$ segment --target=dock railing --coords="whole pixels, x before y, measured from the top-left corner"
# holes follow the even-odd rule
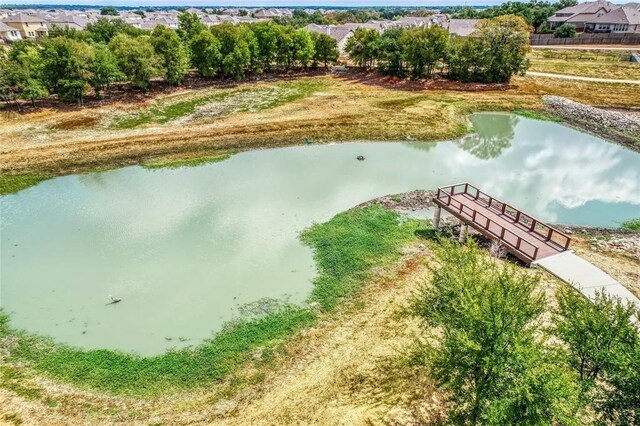
[[[465,194],[480,203],[496,214],[507,217],[510,221],[528,231],[536,234],[545,241],[552,243],[565,250],[568,249],[571,240],[569,236],[510,205],[483,192],[472,184],[467,182],[439,188],[436,195],[436,201],[453,209],[469,219],[473,225],[480,227],[497,238],[502,242],[525,254],[533,260],[537,259],[538,247],[531,241],[519,236],[482,214],[466,206],[453,198],[454,195]]]

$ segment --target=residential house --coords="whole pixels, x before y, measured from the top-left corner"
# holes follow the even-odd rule
[[[444,28],[448,29],[451,34],[453,34],[464,37],[468,36],[475,31],[476,27],[480,20],[478,19],[450,19],[441,23]]]
[[[71,15],[62,15],[56,18],[49,19],[47,23],[48,28],[55,26],[63,28],[68,28],[77,30],[81,30],[85,28],[89,22],[88,20],[79,16],[74,15],[70,14]]]
[[[24,13],[20,13],[9,17],[2,20],[5,24],[18,30],[23,39],[24,38],[34,39],[48,35],[48,31],[45,20],[31,16]]]
[[[1,21],[0,22],[0,41],[11,42],[22,39],[20,32],[15,28],[8,25]]]
[[[309,24],[304,28],[309,31],[328,35],[329,36],[336,40],[340,53],[343,54],[346,52],[346,45],[348,40],[353,34],[357,26],[353,26],[358,24],[332,25],[327,25]]]
[[[559,10],[547,20],[551,29],[555,29],[565,23],[573,24],[577,30],[582,31],[586,28],[586,24],[591,22],[597,18],[611,11],[615,6],[610,2],[603,0],[598,0],[596,1],[580,3],[576,5],[565,8]]]
[[[262,9],[258,11],[253,16],[258,19],[273,19],[277,17],[289,17],[293,16],[292,11],[287,9],[279,9],[272,8],[268,9]]]
[[[609,12],[590,21],[586,24],[586,28],[591,31],[600,33],[604,32],[609,33],[640,33],[640,11],[636,6],[636,8],[625,5],[614,9]]]

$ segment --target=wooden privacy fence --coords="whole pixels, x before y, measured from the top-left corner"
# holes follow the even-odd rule
[[[571,38],[555,38],[553,34],[530,34],[530,41],[531,45],[569,45],[592,44],[613,45],[617,44],[624,45],[637,45],[640,50],[640,33],[583,33]]]

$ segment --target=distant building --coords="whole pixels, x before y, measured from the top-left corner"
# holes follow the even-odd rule
[[[629,32],[634,33],[640,33],[640,5],[636,3],[616,8],[605,14],[589,21],[586,25],[587,29],[594,32],[621,33]]]
[[[26,38],[33,39],[43,37],[48,35],[48,29],[44,20],[29,15],[24,13],[21,13],[9,16],[2,21],[7,25],[18,30],[22,38]]]
[[[480,20],[478,19],[450,19],[441,23],[444,28],[448,29],[450,33],[456,35],[465,37],[468,36],[474,32]]]
[[[597,0],[597,1],[581,3],[573,6],[558,10],[557,12],[548,19],[549,26],[552,30],[567,22],[575,26],[577,30],[581,31],[585,29],[588,22],[592,22],[597,18],[611,11],[615,6],[610,2],[603,0]]]
[[[68,28],[77,30],[81,30],[85,28],[89,22],[88,20],[83,18],[79,16],[71,15],[63,15],[58,17],[48,20],[47,25],[49,29],[55,26],[63,28]]]
[[[327,25],[309,24],[304,28],[309,31],[318,33],[325,34],[333,38],[337,42],[338,48],[341,54],[344,54],[347,42],[350,37],[353,36],[353,33],[357,27],[355,27],[348,25]]]
[[[1,21],[0,22],[0,40],[7,42],[12,42],[23,39],[20,32],[15,28],[8,25]]]
[[[292,10],[286,9],[279,9],[272,8],[268,9],[262,9],[254,13],[254,17],[258,19],[272,19],[278,17],[284,18],[293,16]]]

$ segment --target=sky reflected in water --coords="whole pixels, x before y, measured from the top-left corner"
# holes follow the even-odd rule
[[[552,122],[537,121],[504,114],[479,114],[472,117],[477,132],[458,141],[435,143],[364,143],[305,146],[241,153],[222,163],[172,170],[148,170],[132,167],[99,173],[58,178],[1,199],[0,303],[17,327],[48,335],[71,344],[89,348],[101,347],[152,354],[171,348],[198,344],[236,315],[238,306],[264,297],[285,298],[301,303],[310,291],[315,270],[310,250],[299,243],[298,236],[302,229],[376,196],[467,181],[545,221],[611,227],[640,214],[640,154]],[[106,305],[110,293],[124,300],[116,305]],[[365,155],[366,161],[356,161],[356,155]]]

